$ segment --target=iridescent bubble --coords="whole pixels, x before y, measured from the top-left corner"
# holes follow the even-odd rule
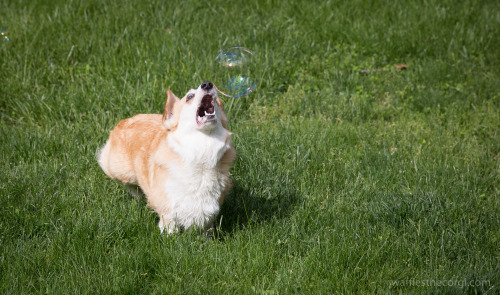
[[[10,40],[6,34],[6,32],[4,31],[0,31],[0,40],[4,42],[6,42]]]
[[[220,52],[215,59],[215,71],[214,84],[217,90],[222,94],[228,97],[235,98],[239,98],[250,94],[256,89],[257,83],[256,79],[254,78],[256,65],[254,53],[249,49],[242,47],[231,47],[231,48],[220,50]]]

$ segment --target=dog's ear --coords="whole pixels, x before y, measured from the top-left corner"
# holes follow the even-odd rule
[[[179,102],[179,98],[169,89],[167,87],[166,92],[166,94],[167,98],[164,110],[163,117],[164,126],[168,129],[172,129],[175,125],[176,121],[174,117],[174,107],[177,102]]]
[[[221,101],[218,97],[216,100],[216,101],[221,111],[221,122],[223,127],[226,128],[227,128],[228,119],[223,106]]]

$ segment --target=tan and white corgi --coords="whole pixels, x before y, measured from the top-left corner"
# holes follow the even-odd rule
[[[149,205],[159,214],[159,230],[173,233],[181,228],[200,227],[206,231],[211,228],[223,202],[225,194],[231,189],[229,171],[235,159],[236,153],[231,144],[231,132],[227,130],[227,117],[216,91],[211,82],[206,81],[196,89],[191,89],[182,99],[178,98],[167,88],[167,99],[163,116],[159,114],[142,114],[120,121],[112,131],[105,145],[98,154],[98,162],[105,173],[110,177],[118,180],[127,185],[139,185],[146,197]]]

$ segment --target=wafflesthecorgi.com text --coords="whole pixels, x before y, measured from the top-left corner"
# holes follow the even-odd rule
[[[439,279],[441,280],[433,279],[405,279],[403,280],[388,280],[390,287],[490,287],[491,285],[490,280],[481,280],[459,279]]]

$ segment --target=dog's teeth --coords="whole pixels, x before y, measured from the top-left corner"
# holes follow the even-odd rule
[[[205,115],[213,115],[215,113],[209,113],[206,111],[205,110]]]

